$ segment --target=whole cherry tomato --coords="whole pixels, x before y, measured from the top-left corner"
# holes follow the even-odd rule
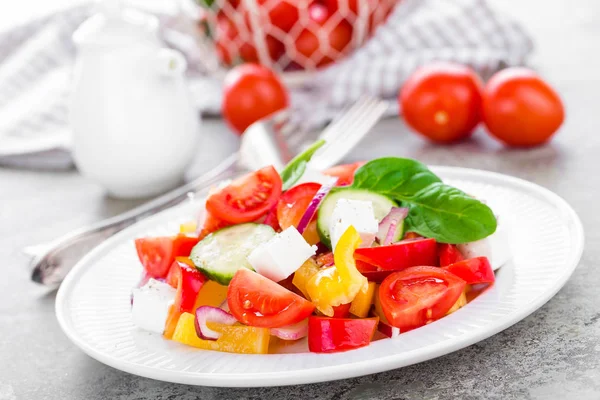
[[[481,120],[481,96],[482,84],[479,78],[473,70],[466,66],[454,63],[436,62],[418,68],[406,81],[399,94],[399,100],[405,120],[409,126],[419,133],[432,141],[443,143],[453,142],[470,136],[473,130]]]
[[[299,7],[301,2],[290,0],[280,0],[275,2],[268,0],[258,0],[257,4],[261,15],[267,15],[271,25],[278,28],[284,32],[289,32],[291,28],[295,25],[299,18]]]
[[[231,127],[240,134],[252,123],[288,106],[288,95],[286,89],[275,73],[267,68],[256,64],[243,64],[231,70],[227,75],[225,79],[222,107],[222,114]]]
[[[352,25],[345,19],[340,20],[333,28],[328,26],[328,22],[331,15],[327,7],[319,3],[313,3],[309,8],[309,25],[300,32],[296,39],[294,44],[297,57],[293,57],[294,61],[301,65],[305,65],[307,59],[312,60],[318,68],[332,62],[341,54],[347,50],[352,39]],[[326,38],[324,43],[322,38]]]
[[[253,41],[254,39],[247,27],[240,27],[233,22],[226,14],[217,15],[217,20],[215,34],[215,40],[216,53],[220,61],[226,66],[230,66],[239,61],[254,63],[259,61],[257,50]],[[265,35],[265,42],[269,56],[272,61],[276,61],[284,53],[284,47],[282,43],[270,35]]]
[[[564,121],[564,107],[558,94],[533,71],[525,68],[508,68],[497,73],[488,81],[483,93],[483,116],[484,122],[490,134],[509,146],[526,147],[538,145],[548,141]]]

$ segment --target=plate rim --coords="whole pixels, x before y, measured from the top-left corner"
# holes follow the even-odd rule
[[[68,320],[67,303],[68,295],[76,285],[76,278],[83,274],[88,263],[102,253],[104,249],[120,241],[121,236],[126,236],[129,231],[141,223],[136,223],[106,240],[93,249],[80,260],[69,273],[59,288],[55,303],[55,313],[61,329],[69,339],[87,355],[106,365],[131,374],[162,381],[193,385],[219,387],[255,387],[284,386],[315,383],[358,377],[404,367],[442,356],[472,345],[495,335],[522,320],[536,311],[552,298],[566,284],[581,260],[584,248],[585,238],[582,222],[573,208],[561,196],[542,186],[524,179],[496,172],[478,169],[448,166],[437,166],[431,165],[431,169],[447,178],[488,178],[521,188],[527,193],[538,195],[546,201],[564,212],[573,238],[573,245],[563,272],[548,289],[533,299],[528,307],[521,307],[505,317],[503,322],[484,332],[456,337],[450,344],[445,341],[426,347],[426,351],[421,348],[402,353],[402,362],[398,361],[399,354],[392,354],[376,361],[365,360],[352,363],[292,371],[247,373],[200,373],[187,371],[172,373],[164,370],[137,364],[106,354],[94,348],[75,332]],[[170,207],[165,213],[174,209]]]

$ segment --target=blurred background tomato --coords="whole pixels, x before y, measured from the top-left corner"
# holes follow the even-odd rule
[[[213,48],[220,66],[226,69],[245,62],[258,63],[278,71],[288,72],[297,71],[314,71],[341,59],[363,44],[385,20],[400,0],[195,0],[193,8],[187,7],[197,22],[198,39]]]

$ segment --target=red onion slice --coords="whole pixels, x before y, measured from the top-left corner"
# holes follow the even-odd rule
[[[310,222],[317,211],[320,204],[325,197],[329,192],[335,185],[338,179],[337,177],[331,177],[327,182],[322,185],[313,198],[309,204],[298,225],[297,230],[302,234]]]
[[[408,208],[400,207],[393,207],[388,214],[382,220],[379,225],[379,229],[376,235],[376,237],[381,245],[388,245],[393,243],[395,237],[398,229],[402,226],[401,223],[407,217],[409,212]]]
[[[217,340],[222,334],[209,328],[206,322],[214,322],[227,325],[232,325],[237,322],[236,318],[222,309],[210,306],[200,306],[195,313],[195,329],[199,338],[207,340]]]
[[[308,332],[308,319],[305,319],[295,324],[286,326],[278,328],[271,328],[271,335],[272,335],[284,340],[298,340],[302,338],[307,336]]]

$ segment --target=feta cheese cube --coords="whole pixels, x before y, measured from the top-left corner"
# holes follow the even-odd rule
[[[256,272],[276,282],[278,282],[288,277],[298,269],[305,261],[316,253],[316,246],[310,246],[294,226],[291,226],[269,240],[269,241],[254,249],[247,258],[250,263]]]
[[[133,297],[132,310],[132,318],[135,325],[142,329],[161,334],[163,334],[170,307],[174,302],[176,294],[176,290],[168,284],[151,278],[144,286],[132,290]]]
[[[302,176],[294,186],[306,183],[312,182],[317,183],[322,185],[327,184],[331,184],[332,177],[322,173],[318,170],[307,166]]]
[[[361,247],[370,247],[374,240],[378,229],[378,222],[375,217],[372,203],[369,201],[346,199],[340,199],[337,202],[331,217],[330,230],[330,236],[332,247],[334,251],[338,241],[351,224],[357,230],[360,235],[362,240]]]

